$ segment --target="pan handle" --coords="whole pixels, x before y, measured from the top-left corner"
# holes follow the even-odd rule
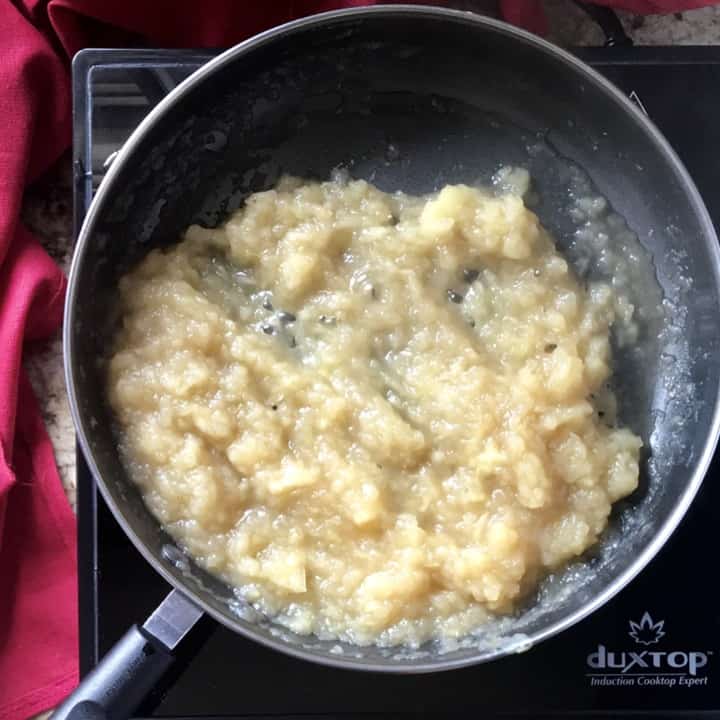
[[[605,43],[605,47],[625,47],[633,45],[633,41],[626,33],[618,16],[611,8],[600,6],[586,0],[575,0],[575,4],[587,13],[600,27],[606,39]]]
[[[203,611],[177,590],[173,590],[140,628],[134,624],[82,681],[78,687],[52,714],[51,720],[119,720],[130,717],[143,700],[173,663],[175,648],[203,615]]]

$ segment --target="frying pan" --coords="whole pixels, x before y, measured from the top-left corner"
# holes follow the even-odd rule
[[[674,152],[650,121],[612,85],[572,56],[523,31],[467,13],[417,6],[382,6],[316,15],[266,32],[218,56],[172,92],[134,132],[113,163],[92,204],[79,237],[70,277],[64,333],[66,373],[71,405],[81,445],[105,501],[136,548],[175,589],[142,627],[132,627],[53,717],[78,718],[127,717],[171,663],[175,647],[203,613],[261,644],[303,659],[349,669],[410,673],[448,670],[522,651],[578,622],[618,592],[652,559],[682,518],[697,491],[713,453],[718,433],[718,327],[720,259],[716,235],[696,189]],[[621,421],[643,437],[645,445],[639,491],[614,508],[610,526],[598,548],[577,563],[548,578],[526,605],[443,653],[432,643],[417,649],[359,647],[294,635],[242,605],[229,587],[186,558],[150,514],[122,466],[104,396],[104,358],[116,321],[117,279],[152,248],[174,243],[188,224],[216,225],[250,193],[271,187],[283,173],[323,180],[339,167],[388,191],[428,193],[450,182],[485,183],[502,164],[528,168],[533,179],[533,208],[583,278],[603,277],[627,287],[641,324],[637,342],[615,347],[615,381]],[[605,196],[610,205],[590,223],[606,223],[609,247],[600,250],[589,240],[571,206],[582,194]]]

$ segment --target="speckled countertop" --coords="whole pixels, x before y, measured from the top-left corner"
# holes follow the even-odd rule
[[[75,441],[63,376],[61,339],[59,335],[43,346],[34,348],[26,354],[25,365],[41,404],[48,430],[54,447],[62,481],[73,507],[75,500]],[[26,192],[23,210],[23,220],[65,270],[69,269],[72,243],[70,158],[68,153],[43,179]],[[720,44],[720,6],[665,16],[639,17],[621,12],[621,19],[627,31],[638,45],[705,44]],[[545,0],[550,28],[550,39],[562,45],[597,45],[603,42],[602,32],[569,0]],[[471,2],[464,2],[462,6],[472,6]]]
[[[54,450],[62,482],[71,504],[75,508],[75,436],[64,381],[61,338],[59,331],[57,336],[45,344],[31,348],[25,353],[24,364],[39,401]],[[68,152],[46,176],[26,191],[22,211],[22,221],[40,240],[48,252],[60,265],[67,275],[69,271],[73,243],[72,228],[72,193],[70,156]]]

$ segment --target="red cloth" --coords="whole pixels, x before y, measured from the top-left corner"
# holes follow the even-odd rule
[[[0,719],[16,720],[47,707],[69,691],[76,681],[77,616],[74,518],[60,486],[51,446],[21,362],[24,341],[43,339],[55,331],[61,322],[65,282],[62,273],[18,220],[23,185],[37,177],[66,148],[70,131],[67,64],[54,52],[44,37],[13,5],[0,0],[0,243]]]
[[[62,273],[18,220],[23,189],[53,163],[70,141],[69,58],[84,46],[112,46],[219,47],[231,45],[267,27],[304,15],[341,6],[376,4],[375,0],[279,0],[261,3],[247,0],[0,0],[0,354],[0,720],[21,720],[52,706],[77,682],[77,611],[74,519],[62,492],[50,445],[32,390],[20,364],[25,341],[44,339],[59,328],[65,284]],[[541,34],[546,28],[540,0],[499,0],[506,19]],[[708,0],[600,0],[604,4],[641,12],[671,12],[713,4]]]

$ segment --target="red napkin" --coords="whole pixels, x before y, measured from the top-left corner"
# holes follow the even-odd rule
[[[41,420],[37,404],[20,362],[24,341],[42,339],[55,332],[61,321],[65,282],[63,275],[18,219],[23,185],[35,179],[66,147],[70,132],[67,66],[52,49],[42,34],[5,0],[0,0],[0,259],[0,718],[16,720],[47,707],[72,688],[76,680],[77,611],[74,518],[60,485],[51,446]]]
[[[238,0],[0,0],[0,301],[0,564],[0,720],[21,720],[52,706],[77,683],[77,611],[74,519],[61,488],[50,445],[30,384],[20,364],[25,341],[45,339],[60,326],[65,283],[62,273],[18,220],[23,189],[53,163],[70,142],[69,58],[84,46],[222,47],[230,45],[271,26],[297,17],[338,7],[375,4],[376,0],[280,0],[262,3]],[[540,34],[546,29],[540,0],[499,0],[504,18]],[[604,0],[600,3],[638,12],[672,12],[712,4],[710,0]]]

